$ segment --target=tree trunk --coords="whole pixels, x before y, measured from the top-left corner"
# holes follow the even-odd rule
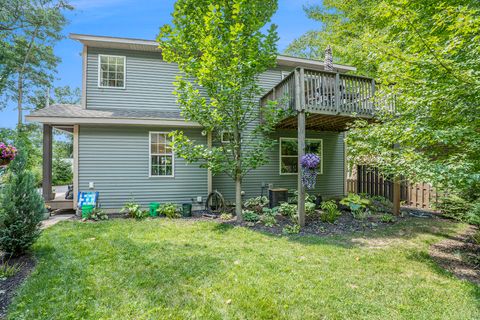
[[[19,73],[18,78],[18,97],[17,101],[18,119],[18,126],[21,126],[23,121],[23,112],[22,108],[23,98],[23,78],[22,73]]]
[[[242,204],[242,197],[241,193],[242,189],[242,178],[239,176],[237,176],[235,182],[235,189],[236,187],[235,193],[236,197],[235,198],[235,210],[238,222],[242,222],[243,221]]]

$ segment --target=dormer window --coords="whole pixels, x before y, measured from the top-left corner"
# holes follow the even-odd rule
[[[98,86],[104,88],[125,88],[125,78],[126,72],[125,68],[126,64],[126,57],[124,56],[103,55],[99,55],[99,81]]]

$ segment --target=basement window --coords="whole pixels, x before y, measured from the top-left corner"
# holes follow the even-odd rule
[[[125,88],[125,80],[126,74],[125,70],[126,64],[126,57],[124,56],[103,55],[99,55],[99,68],[98,75],[99,81],[98,86],[104,88],[118,88],[122,89]]]
[[[171,145],[172,140],[169,136],[168,132],[150,132],[149,142],[150,148],[149,152],[150,159],[149,164],[150,169],[149,177],[174,177],[174,154]]]
[[[298,175],[298,142],[297,138],[280,138],[280,162],[279,175]],[[305,139],[305,153],[313,153],[318,155],[321,159],[320,163],[319,174],[323,173],[323,139]]]

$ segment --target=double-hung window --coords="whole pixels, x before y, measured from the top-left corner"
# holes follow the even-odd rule
[[[150,176],[153,177],[174,177],[174,154],[171,145],[172,141],[167,132],[150,132]]]
[[[280,138],[280,175],[294,175],[298,174],[298,140],[295,138]],[[319,156],[321,160],[319,167],[319,173],[323,173],[323,139],[305,139],[305,153],[313,153]]]
[[[99,55],[99,79],[98,86],[104,88],[125,88],[126,62],[126,57],[124,56],[103,55]]]

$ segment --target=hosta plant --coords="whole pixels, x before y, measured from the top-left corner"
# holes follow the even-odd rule
[[[243,213],[243,218],[245,221],[252,222],[256,222],[260,220],[260,216],[255,212],[250,210],[244,210]]]
[[[334,223],[336,220],[341,214],[335,201],[333,200],[328,200],[330,201],[325,201],[321,203],[321,206],[322,212],[320,216],[320,219],[324,222]]]
[[[160,205],[160,206],[157,210],[157,212],[161,215],[163,215],[168,218],[178,218],[181,216],[179,207],[175,204],[171,203],[167,203]]]
[[[126,213],[129,217],[139,220],[146,218],[148,216],[148,212],[146,210],[142,210],[140,204],[133,202],[129,202],[124,205],[120,212],[122,213]]]

